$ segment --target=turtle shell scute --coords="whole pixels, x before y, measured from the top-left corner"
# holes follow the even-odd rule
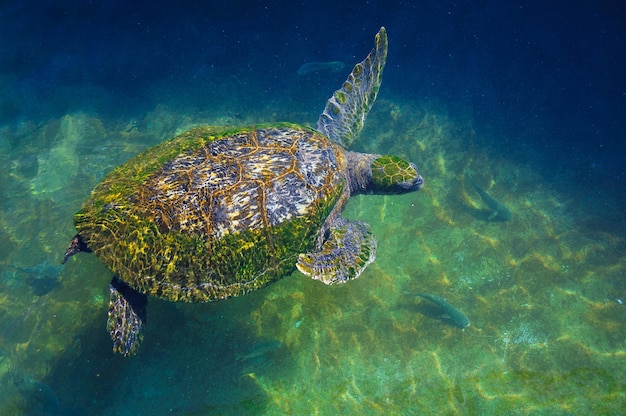
[[[288,123],[222,132],[211,127],[196,128],[149,150],[114,171],[100,184],[75,218],[76,227],[100,259],[134,289],[174,301],[205,301],[240,295],[263,286],[294,270],[298,254],[313,249],[322,225],[340,197],[345,186],[345,151],[318,132]]]

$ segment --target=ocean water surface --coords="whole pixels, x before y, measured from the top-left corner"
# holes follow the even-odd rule
[[[527,2],[509,6],[496,2],[371,2],[344,4],[255,4],[186,2],[170,4],[112,2],[104,5],[68,1],[53,3],[24,2],[0,6],[0,65],[0,413],[11,415],[108,415],[169,414],[190,415],[373,414],[432,415],[449,414],[622,414],[626,408],[626,152],[626,80],[623,76],[626,10],[615,2],[548,6]],[[341,286],[326,286],[295,271],[272,285],[242,297],[206,304],[173,303],[150,297],[145,340],[135,357],[114,356],[106,327],[111,272],[93,255],[80,254],[61,266],[64,251],[75,232],[71,218],[105,174],[142,151],[196,125],[248,125],[270,121],[290,121],[314,126],[327,98],[340,86],[352,66],[371,50],[375,33],[384,25],[389,33],[389,53],[379,97],[353,150],[399,155],[416,163],[426,182],[421,191],[404,195],[361,195],[350,199],[343,216],[369,223],[378,241],[377,258],[358,279]],[[471,326],[461,329],[436,306],[417,293],[437,294],[467,315]],[[471,172],[476,185],[511,212],[511,218],[493,217],[488,202],[474,187],[467,172]]]

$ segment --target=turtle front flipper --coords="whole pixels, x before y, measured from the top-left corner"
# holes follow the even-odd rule
[[[143,338],[143,328],[146,322],[146,313],[147,295],[137,292],[116,276],[114,276],[110,284],[110,301],[108,315],[107,328],[113,341],[113,351],[128,356],[135,354]]]
[[[365,59],[356,65],[340,89],[336,91],[328,100],[325,108],[318,121],[317,127],[320,132],[326,135],[334,142],[348,148],[354,141],[362,129],[366,118],[377,96],[382,79],[383,70],[386,61],[388,46],[387,36],[385,28],[381,27],[375,38],[375,46]]]
[[[329,235],[319,251],[299,255],[297,266],[298,270],[304,274],[329,285],[346,282],[357,278],[369,264],[375,260],[377,243],[367,224],[359,221],[349,221],[339,216],[328,230]]]

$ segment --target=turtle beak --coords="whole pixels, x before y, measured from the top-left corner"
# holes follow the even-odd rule
[[[414,163],[410,162],[410,166],[414,169],[416,173],[415,177],[411,179],[397,184],[399,188],[400,192],[407,192],[416,191],[422,188],[424,184],[423,177],[418,173],[418,169]]]
[[[423,187],[424,181],[420,174],[415,179],[411,181],[407,181],[399,183],[398,185],[400,192],[404,193],[405,192],[410,192],[419,190]]]

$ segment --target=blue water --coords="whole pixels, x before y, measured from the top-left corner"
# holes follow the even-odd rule
[[[624,209],[626,205],[626,53],[626,7],[617,2],[485,2],[257,2],[120,2],[26,1],[0,5],[0,333],[0,413],[37,415],[156,414],[619,414],[626,408],[626,256]],[[264,121],[290,121],[314,125],[328,97],[340,86],[352,66],[371,50],[375,33],[384,24],[389,34],[389,53],[381,92],[355,150],[401,155],[417,163],[427,184],[421,192],[402,196],[364,196],[352,199],[345,216],[369,222],[380,243],[377,259],[357,281],[332,289],[296,273],[245,297],[209,304],[180,304],[150,299],[145,340],[137,357],[115,357],[105,328],[110,272],[93,256],[81,255],[60,267],[63,252],[74,233],[72,217],[104,174],[142,151],[196,124],[248,125]],[[420,301],[416,292],[438,293],[467,313],[473,325],[462,332]],[[514,212],[511,222],[486,221],[483,203],[462,173],[469,167],[478,183]],[[297,75],[303,63],[345,62],[343,71],[325,70]]]

